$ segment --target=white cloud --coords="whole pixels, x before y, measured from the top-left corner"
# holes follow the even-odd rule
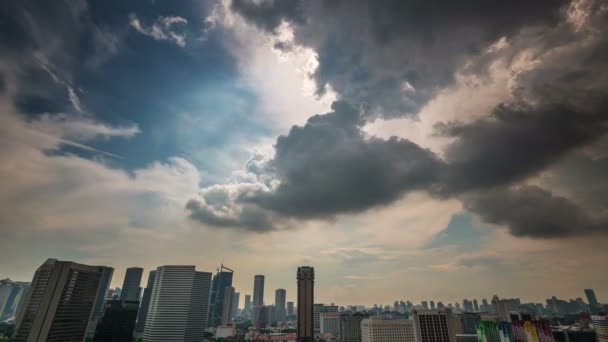
[[[148,36],[156,40],[163,40],[172,41],[181,47],[186,47],[186,35],[175,30],[174,26],[185,25],[187,24],[187,20],[183,17],[175,16],[164,17],[162,16],[157,19],[155,23],[148,27],[142,24],[139,18],[135,14],[131,14],[130,17],[129,25],[141,34]]]

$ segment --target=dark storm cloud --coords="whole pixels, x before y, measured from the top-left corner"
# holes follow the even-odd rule
[[[314,116],[302,127],[296,126],[276,143],[276,154],[260,173],[275,179],[278,185],[265,187],[258,191],[242,190],[233,202],[222,202],[225,207],[251,205],[283,217],[301,219],[332,218],[341,213],[357,212],[391,203],[408,192],[421,190],[441,198],[459,198],[468,210],[487,222],[506,226],[513,235],[541,238],[558,238],[583,234],[606,233],[606,221],[596,207],[585,207],[577,200],[554,194],[549,190],[524,185],[530,178],[548,170],[570,154],[598,141],[608,133],[608,69],[606,29],[608,9],[598,1],[576,3],[578,13],[568,13],[563,2],[525,1],[505,2],[443,2],[431,5],[411,1],[385,2],[382,6],[360,1],[302,3],[297,13],[305,19],[291,20],[294,14],[278,9],[270,18],[259,16],[250,8],[243,12],[243,7],[259,5],[237,1],[234,8],[262,28],[273,31],[281,20],[293,21],[296,43],[313,47],[319,56],[319,66],[315,76],[320,88],[329,83],[344,102],[335,103],[331,113]],[[512,75],[508,82],[511,97],[504,103],[497,103],[491,115],[468,122],[445,122],[437,125],[437,135],[453,139],[444,151],[443,159],[407,140],[393,137],[387,140],[365,137],[361,129],[379,109],[387,117],[417,108],[450,83],[457,68],[475,74],[487,72],[489,65],[498,60],[507,64]],[[487,52],[491,44],[505,35],[502,48]],[[247,228],[237,216],[232,215],[240,227]],[[266,7],[274,2],[263,2]]]
[[[287,215],[300,218],[332,216],[338,212],[356,212],[371,207],[390,203],[408,191],[431,188],[441,167],[441,163],[432,152],[426,150],[407,140],[394,137],[388,140],[372,138],[366,139],[361,129],[362,121],[358,110],[343,102],[335,102],[330,113],[311,117],[303,127],[294,126],[288,135],[279,137],[276,144],[276,154],[269,167],[282,182],[273,194],[262,193],[250,200],[265,208]]]
[[[274,31],[282,21],[291,22],[294,29],[296,43],[311,47],[318,53],[319,66],[315,74],[319,93],[323,93],[328,85],[338,92],[341,98],[356,105],[365,104],[375,113],[389,117],[413,113],[432,96],[439,87],[451,83],[455,69],[462,65],[467,57],[476,55],[490,44],[502,37],[514,34],[526,27],[556,24],[565,1],[538,0],[534,1],[437,1],[401,0],[376,2],[366,1],[256,1],[238,0],[233,2],[233,9],[247,19],[268,31]]]
[[[463,203],[467,209],[478,214],[485,221],[493,224],[506,225],[513,236],[523,236],[537,238],[548,238],[563,237],[593,233],[608,233],[608,219],[604,217],[594,217],[576,204],[566,198],[555,195],[548,191],[534,186],[524,186],[510,189],[500,188],[477,192],[463,196]]]

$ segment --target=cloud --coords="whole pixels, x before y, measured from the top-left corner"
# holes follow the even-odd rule
[[[188,22],[185,18],[177,16],[160,16],[152,26],[147,27],[141,23],[140,19],[134,14],[129,15],[129,25],[141,34],[148,36],[156,40],[163,40],[172,41],[181,47],[186,47],[186,34],[175,30],[175,26],[186,25]]]

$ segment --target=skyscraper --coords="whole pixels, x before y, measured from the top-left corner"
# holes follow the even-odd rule
[[[252,320],[254,323],[258,320],[258,316],[260,309],[264,304],[264,285],[265,279],[264,275],[255,275],[254,280],[253,298],[252,309]]]
[[[332,334],[330,335],[337,339],[339,337],[340,329],[340,313],[336,312],[330,313],[321,313],[320,318],[320,331],[322,335],[328,334]]]
[[[192,342],[202,340],[207,321],[208,308],[212,274],[207,272],[199,272],[195,270],[195,266],[162,266],[157,268],[148,311],[143,337],[144,342],[166,342],[177,341]]]
[[[251,296],[250,294],[246,294],[245,296],[244,311],[246,314],[250,315],[251,313]]]
[[[396,341],[405,342],[415,342],[415,334],[412,320],[404,319],[384,319],[377,317],[363,319],[361,323],[361,342],[392,342]]]
[[[17,322],[15,342],[69,341],[82,341],[85,336],[98,291],[104,268],[97,266],[89,266],[67,261],[59,261],[55,259],[48,259],[36,271],[32,281],[31,289],[28,293],[24,308],[20,313]]]
[[[230,324],[232,321],[232,311],[233,307],[232,302],[234,294],[234,287],[230,286],[226,286],[224,289],[224,293],[222,315],[222,326],[226,326]]]
[[[235,292],[232,299],[232,315],[233,321],[234,321],[238,314],[239,303],[240,299],[240,294],[239,292]]]
[[[26,282],[16,282],[9,279],[0,280],[0,322],[11,318],[17,316],[25,300],[30,284]]]
[[[288,302],[287,303],[287,316],[291,317],[292,316],[295,314],[294,311],[294,302],[290,301]]]
[[[228,286],[232,286],[233,274],[233,270],[230,269],[221,264],[216,274],[213,278],[209,307],[209,322],[208,326],[212,327],[216,327],[222,324],[224,292],[224,289]]]
[[[93,342],[132,342],[139,304],[138,301],[110,300],[105,302],[103,314],[95,332]]]
[[[442,310],[412,310],[417,342],[456,342],[456,335],[452,313],[450,309],[446,309]]]
[[[509,299],[498,299],[492,301],[493,309],[493,311],[497,314],[500,321],[512,322],[511,321],[510,312],[512,308],[511,300]]]
[[[314,268],[309,266],[303,266],[298,268],[297,275],[297,308],[298,312],[297,323],[297,342],[314,342],[314,319],[313,315],[314,293],[314,281],[315,277],[314,272]]]
[[[137,337],[141,337],[143,334],[148,313],[151,296],[155,280],[156,275],[156,271],[149,271],[149,274],[146,287],[144,291],[141,303],[139,309],[136,324],[134,336]]]
[[[127,301],[140,301],[140,296],[141,288],[140,286],[143,273],[143,268],[135,267],[130,267],[132,268],[127,268],[120,296],[120,299]]]
[[[277,289],[275,293],[275,315],[276,321],[283,321],[283,323],[286,319],[286,290],[282,289]]]
[[[352,315],[342,315],[340,318],[340,325],[339,342],[362,342],[361,331],[361,324],[362,320],[370,316],[364,314],[356,313]]]
[[[585,289],[584,291],[588,301],[590,310],[594,313],[600,309],[600,306],[596,296],[593,289]]]
[[[109,288],[112,278],[114,269],[110,267],[102,267],[102,275],[97,293],[96,298],[90,318],[89,323],[87,328],[86,337],[90,338],[94,336],[95,332],[101,316],[103,314],[105,298]]]

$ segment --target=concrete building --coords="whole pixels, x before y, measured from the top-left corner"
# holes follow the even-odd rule
[[[223,306],[222,313],[222,326],[226,326],[232,323],[232,313],[233,307],[232,302],[235,291],[234,287],[230,286],[226,286],[224,290]]]
[[[114,269],[110,267],[102,267],[102,274],[99,287],[97,293],[96,298],[90,318],[89,323],[87,328],[86,337],[91,338],[95,335],[96,329],[100,319],[104,311],[104,306],[106,294],[108,292],[109,288],[112,278]]]
[[[254,278],[253,296],[252,309],[252,321],[257,323],[258,319],[258,315],[261,308],[264,304],[264,287],[265,279],[264,275],[255,275]]]
[[[339,310],[338,306],[332,305],[327,305],[316,303],[318,304],[314,304],[313,310],[314,332],[316,333],[320,333],[320,315],[323,313],[337,313]]]
[[[593,289],[585,289],[584,291],[589,303],[589,309],[594,313],[599,310],[601,309],[601,307],[598,301]]]
[[[21,309],[30,286],[30,283],[24,282],[16,282],[9,279],[0,280],[0,322],[16,317]]]
[[[208,326],[212,327],[216,327],[222,324],[223,310],[224,291],[227,286],[232,286],[233,274],[233,270],[230,269],[221,264],[219,269],[217,271],[216,275],[213,276],[213,280],[211,288],[210,299],[209,301]]]
[[[294,315],[295,314],[294,309],[294,302],[290,301],[288,302],[287,303],[287,310],[286,312],[288,317],[290,317]]]
[[[244,307],[244,311],[247,313],[250,313],[251,309],[251,296],[250,294],[246,294],[245,297]]]
[[[339,342],[361,342],[361,324],[362,320],[367,318],[370,316],[360,313],[356,313],[352,315],[342,315],[340,318],[340,325]]]
[[[309,266],[303,266],[298,268],[297,273],[297,332],[296,342],[314,342],[314,312],[313,308],[314,300],[314,281],[315,277],[314,268]]]
[[[498,299],[492,301],[493,310],[498,316],[499,321],[511,322],[511,315],[510,315],[512,308],[512,304],[510,299]]]
[[[282,289],[277,289],[275,293],[275,305],[276,321],[286,322],[286,290]]]
[[[417,342],[455,342],[456,338],[455,335],[456,335],[454,318],[450,309],[436,310],[412,310],[414,324]]]
[[[120,296],[120,299],[124,301],[140,301],[141,289],[141,281],[143,273],[143,268],[135,267],[130,267],[132,268],[127,268]]]
[[[596,335],[597,342],[608,342],[608,316],[604,315],[593,315],[591,317]]]
[[[361,342],[414,342],[416,341],[413,321],[406,319],[384,319],[377,317],[363,319],[361,322]]]
[[[232,316],[233,322],[237,317],[239,309],[240,294],[239,292],[235,292],[233,295],[232,302]]]
[[[136,337],[142,337],[144,330],[149,308],[150,301],[151,295],[153,289],[156,276],[156,271],[150,271],[149,274],[146,287],[144,290],[142,299],[138,313],[134,335]]]
[[[208,312],[212,274],[207,272],[199,272],[195,270],[195,266],[189,265],[185,266],[162,266],[157,268],[144,330],[143,341],[148,342],[169,342],[174,341],[193,342],[202,340],[204,331],[207,325]]]
[[[338,338],[340,333],[340,313],[334,312],[330,313],[320,313],[320,331],[322,335],[329,334],[335,338]]]
[[[84,340],[93,309],[96,301],[100,284],[104,271],[104,267],[83,265],[67,261],[59,261],[55,259],[48,259],[36,271],[32,281],[31,289],[28,293],[25,301],[24,308],[19,314],[17,320],[15,342],[48,342],[79,341]]]

